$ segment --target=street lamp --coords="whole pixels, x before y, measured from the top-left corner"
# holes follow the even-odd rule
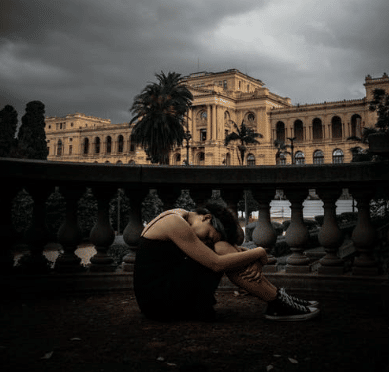
[[[192,137],[189,130],[185,130],[187,131],[184,134],[184,138],[186,141],[186,148],[187,152],[186,159],[186,165],[189,166],[189,141],[190,141]]]
[[[292,138],[287,138],[291,143],[290,147],[291,149],[291,158],[292,158],[291,160],[293,165],[295,163],[294,154],[294,142],[296,139],[296,137],[290,137]]]

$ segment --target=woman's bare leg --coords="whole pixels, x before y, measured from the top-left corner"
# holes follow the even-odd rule
[[[239,270],[229,271],[225,273],[232,283],[245,290],[266,302],[267,302],[277,299],[277,288],[263,275],[262,268],[263,266],[261,262],[257,261]],[[221,255],[238,251],[239,249],[227,243],[223,244],[218,243],[215,247],[215,252]]]

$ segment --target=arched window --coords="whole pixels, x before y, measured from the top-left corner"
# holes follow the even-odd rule
[[[111,153],[112,149],[112,139],[109,135],[106,139],[106,153],[109,154]]]
[[[101,138],[97,137],[95,139],[95,153],[98,154],[100,153],[100,139]]]
[[[342,138],[342,125],[341,118],[338,116],[334,116],[332,119],[332,138],[335,139]]]
[[[323,151],[319,150],[316,150],[313,155],[313,164],[323,164],[324,162],[324,155]]]
[[[229,124],[228,123],[230,120],[230,113],[227,111],[225,111],[224,114],[224,119],[225,123]]]
[[[255,156],[252,154],[248,154],[247,159],[247,165],[250,166],[254,166],[255,164]]]
[[[296,120],[294,123],[294,136],[296,137],[296,141],[303,141],[304,139],[304,135],[303,122],[300,120]]]
[[[137,163],[133,160],[130,160],[129,163],[129,165],[134,165]]]
[[[57,147],[57,156],[62,156],[63,146],[63,144],[61,140],[58,140]]]
[[[299,151],[297,153],[296,151],[295,158],[295,164],[299,164],[300,165],[305,164],[305,156],[303,152]]]
[[[119,166],[123,165],[122,160],[121,162],[120,160],[116,162],[116,165],[121,165]]]
[[[89,139],[87,138],[84,139],[83,148],[83,154],[86,155],[89,153]]]
[[[354,114],[351,118],[351,136],[357,137],[361,137],[361,116],[357,114]]]
[[[321,119],[317,118],[314,118],[312,122],[312,130],[313,140],[315,141],[319,141],[323,139],[323,132],[322,123]]]
[[[124,137],[121,135],[119,135],[118,140],[118,151],[116,152],[120,153],[123,153],[124,145]]]
[[[280,156],[276,156],[276,164],[279,165],[285,165],[286,163],[286,158],[285,154],[281,153],[281,154],[278,155]]]
[[[245,116],[245,124],[248,126],[253,126],[255,123],[256,118],[254,113],[250,112],[248,112]]]
[[[344,159],[344,155],[342,150],[340,149],[335,149],[333,152],[332,157],[332,161],[334,164],[338,164],[343,163]]]
[[[278,141],[282,141],[285,142],[285,126],[284,122],[280,121],[276,123],[276,138]]]
[[[180,165],[181,161],[181,155],[179,154],[175,154],[173,160],[173,164],[176,165]]]
[[[204,165],[205,161],[205,154],[204,152],[200,152],[199,154],[198,152],[197,159],[197,164],[200,165]]]

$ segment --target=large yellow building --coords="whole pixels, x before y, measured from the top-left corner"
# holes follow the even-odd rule
[[[216,73],[201,72],[189,75],[183,80],[194,96],[192,107],[188,115],[187,128],[192,136],[189,142],[173,151],[170,158],[170,164],[180,165],[184,163],[189,152],[189,163],[196,165],[239,165],[238,152],[238,143],[231,142],[229,146],[224,146],[225,136],[234,130],[233,123],[240,125],[242,121],[248,126],[263,135],[259,145],[252,145],[247,147],[244,164],[253,165],[276,165],[276,149],[273,144],[275,139],[282,140],[291,145],[289,138],[293,138],[295,163],[300,164],[347,162],[351,161],[350,148],[359,145],[346,139],[352,135],[359,135],[363,127],[375,126],[376,114],[369,111],[369,102],[372,98],[372,91],[376,88],[389,89],[389,77],[385,74],[379,78],[365,77],[366,97],[359,99],[301,105],[292,105],[290,98],[280,96],[269,91],[260,80],[248,76],[235,69],[225,71]],[[110,120],[76,113],[61,118],[51,117],[46,118],[46,133],[49,150],[49,160],[125,164],[149,164],[146,153],[130,143],[130,129],[128,123],[120,124],[112,124]],[[291,163],[291,156],[286,156],[281,163]]]

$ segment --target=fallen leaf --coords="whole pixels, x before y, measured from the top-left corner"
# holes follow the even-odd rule
[[[160,357],[157,358],[157,361],[159,361],[163,362],[165,359],[164,358],[160,356]]]
[[[288,358],[291,363],[296,364],[299,362],[297,360],[292,358]]]
[[[174,363],[165,363],[169,366],[174,366],[172,367],[178,366]]]
[[[274,369],[273,365],[268,365],[266,368],[267,371],[272,371],[270,370]]]
[[[75,338],[72,338],[69,340],[74,341],[81,341],[81,339],[77,337],[73,337]]]
[[[274,357],[279,358],[282,356],[280,355],[277,354],[273,355]]]
[[[42,357],[40,358],[42,359],[50,359],[53,354],[53,351],[47,353]]]

